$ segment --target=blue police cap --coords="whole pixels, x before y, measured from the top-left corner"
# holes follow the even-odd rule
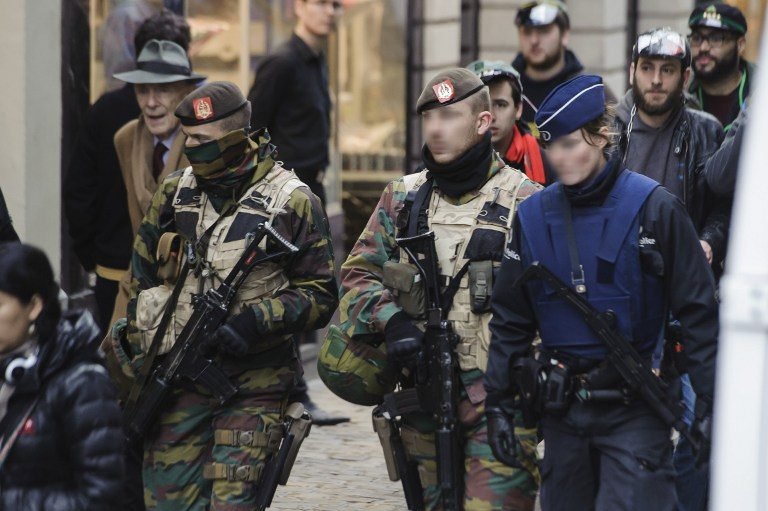
[[[541,140],[548,142],[575,131],[589,122],[600,117],[603,113],[605,108],[605,96],[604,85],[600,76],[594,75],[580,75],[560,85],[549,93],[541,104],[535,117],[535,123],[539,131]]]

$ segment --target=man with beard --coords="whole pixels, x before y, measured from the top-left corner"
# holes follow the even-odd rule
[[[692,31],[689,37],[693,60],[694,79],[689,87],[689,92],[697,98],[703,110],[715,116],[721,123],[727,132],[741,109],[745,107],[745,101],[750,93],[752,79],[755,73],[755,66],[742,58],[746,43],[747,23],[741,11],[736,7],[720,2],[716,2],[696,7],[689,18],[689,26]]]
[[[620,148],[626,167],[656,180],[684,202],[698,230],[702,247],[710,263],[716,266],[722,261],[725,246],[727,221],[718,208],[713,208],[714,201],[700,174],[707,160],[719,146],[723,138],[722,128],[713,116],[684,106],[684,84],[690,75],[691,53],[684,37],[668,28],[660,28],[641,34],[633,50],[633,61],[630,67],[630,83],[632,87],[617,109],[617,130],[621,135]]]
[[[658,28],[640,35],[635,43],[630,70],[631,89],[617,109],[617,132],[621,134],[619,148],[626,168],[645,175],[659,182],[684,203],[697,231],[702,248],[716,276],[721,274],[725,253],[730,205],[728,200],[714,196],[706,184],[703,169],[710,156],[716,151],[723,139],[723,131],[719,122],[712,115],[684,106],[684,85],[690,75],[691,56],[690,49],[684,37],[668,28]],[[675,453],[676,483],[681,509],[697,509],[706,501],[708,473],[695,467],[690,443],[681,438]],[[695,398],[688,375],[684,373],[682,380],[684,402],[689,412],[688,419],[692,420]],[[673,330],[669,329],[666,336],[672,337]],[[657,352],[655,365],[660,357]]]
[[[574,53],[567,47],[570,31],[570,22],[567,8],[564,2],[557,0],[538,0],[525,3],[519,8],[515,22],[518,29],[520,52],[511,64],[520,73],[523,89],[523,109],[521,120],[530,126],[532,133],[536,133],[534,119],[538,106],[554,88],[572,78],[583,73],[584,67]],[[606,103],[615,103],[617,98],[606,88]]]
[[[351,341],[386,347],[386,372],[410,367],[425,343],[422,279],[414,280],[416,267],[397,243],[395,238],[433,232],[445,319],[459,338],[454,346],[455,376],[458,380],[456,405],[464,489],[461,510],[504,509],[518,511],[532,511],[539,479],[535,453],[536,429],[519,427],[514,430],[519,441],[521,468],[507,467],[493,455],[487,441],[488,423],[484,413],[486,395],[482,381],[488,358],[490,309],[489,303],[494,277],[499,267],[518,204],[542,188],[519,171],[507,166],[492,147],[490,130],[492,116],[488,90],[479,77],[466,69],[454,68],[434,76],[424,88],[415,108],[421,116],[425,143],[422,155],[424,170],[395,180],[386,187],[375,210],[341,270],[340,327]],[[446,509],[441,503],[441,484],[436,465],[435,433],[437,426],[430,412],[408,410],[397,424],[409,464],[418,464],[418,478],[423,491],[424,510]],[[400,374],[402,387],[411,389],[415,383],[412,375]],[[429,251],[421,246],[418,257]],[[430,405],[419,399],[421,409]]]

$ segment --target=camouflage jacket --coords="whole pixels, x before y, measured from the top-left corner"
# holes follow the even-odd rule
[[[259,323],[258,330],[266,335],[280,336],[323,327],[330,319],[338,304],[335,266],[329,224],[319,199],[302,185],[291,193],[281,213],[276,215],[271,224],[277,231],[299,248],[299,252],[280,261],[289,284],[269,297],[263,298],[251,305]],[[130,298],[127,311],[129,341],[133,368],[138,370],[145,355],[141,348],[140,334],[136,325],[136,308],[139,292],[162,284],[162,280],[157,275],[156,246],[162,234],[168,232],[181,232],[177,223],[173,202],[183,171],[179,171],[167,176],[153,197],[150,207],[139,228],[134,244],[131,263],[132,275]],[[248,367],[265,367],[271,364],[280,364],[293,351],[291,346],[285,346],[277,360],[271,360],[264,354],[243,357],[242,364]],[[275,164],[270,156],[262,158],[264,139],[251,183],[256,184]]]
[[[360,336],[383,335],[385,325],[392,316],[402,310],[392,292],[382,284],[384,263],[390,260],[398,260],[399,250],[395,240],[398,235],[398,217],[405,204],[407,193],[404,178],[388,183],[364,230],[341,268],[340,309],[341,328],[348,336]],[[507,166],[497,153],[491,163],[488,174],[488,180],[500,172],[518,172],[523,182],[519,189],[518,202],[540,190],[541,186],[529,180],[519,171]],[[436,189],[442,200],[454,205],[465,204],[478,196],[478,192],[469,192],[456,199],[443,195]]]

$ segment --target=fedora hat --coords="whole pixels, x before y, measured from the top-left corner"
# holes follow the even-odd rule
[[[190,80],[201,81],[207,77],[192,72],[190,62],[186,52],[182,47],[172,41],[152,39],[146,43],[137,60],[135,70],[114,74],[114,78],[133,84],[154,84],[169,83]]]

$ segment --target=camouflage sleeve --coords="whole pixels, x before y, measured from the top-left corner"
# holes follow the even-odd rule
[[[340,310],[341,328],[350,336],[383,332],[387,321],[401,309],[396,303],[391,291],[382,285],[384,263],[392,258],[396,251],[396,218],[404,204],[406,194],[405,183],[401,179],[392,182],[386,187],[364,230],[341,268]]]
[[[145,355],[141,349],[140,334],[136,326],[136,308],[137,298],[140,291],[161,285],[163,281],[157,277],[158,266],[156,259],[156,250],[158,241],[162,234],[166,232],[175,231],[173,200],[181,175],[181,171],[168,176],[163,182],[151,201],[150,207],[140,225],[134,242],[131,260],[131,286],[127,311],[128,326],[127,335],[131,349],[134,363],[138,366]]]
[[[289,280],[288,287],[279,291],[272,297],[253,304],[259,331],[265,334],[286,334],[322,328],[329,322],[338,305],[335,265],[329,223],[321,203],[314,194],[308,193],[307,188],[301,187],[294,191],[284,208],[286,212],[276,215],[272,226],[299,248],[299,252],[289,258],[285,263],[285,273]]]

